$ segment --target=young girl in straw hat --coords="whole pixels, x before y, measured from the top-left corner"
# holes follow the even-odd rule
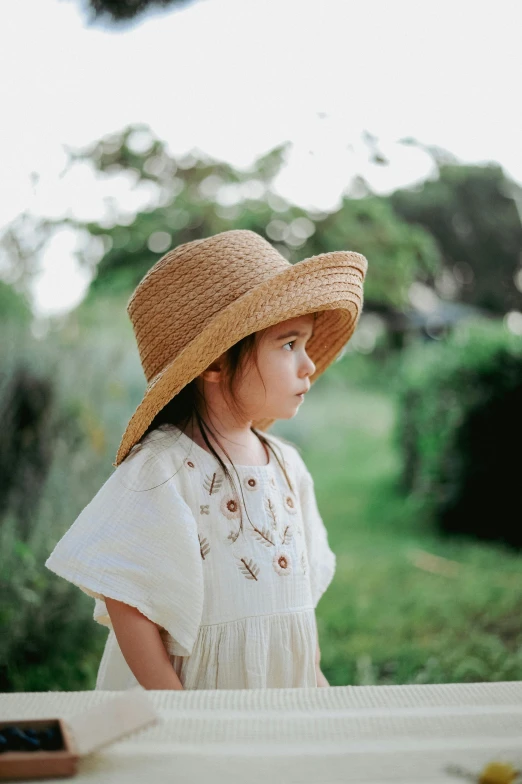
[[[111,628],[98,673],[97,688],[115,690],[141,686],[147,689],[220,689],[327,686],[321,670],[314,608],[334,575],[335,561],[316,503],[312,479],[295,446],[266,432],[274,420],[294,418],[311,384],[335,358],[352,335],[361,312],[367,259],[347,250],[321,254],[292,265],[263,238],[250,230],[234,230],[180,245],[157,262],[139,284],[127,305],[148,384],[143,399],[127,426],[116,457],[115,470],[53,550],[45,565],[95,598],[94,620]]]

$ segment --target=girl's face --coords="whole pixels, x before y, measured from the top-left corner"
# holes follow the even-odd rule
[[[289,319],[263,330],[258,337],[257,366],[254,361],[250,362],[237,385],[237,393],[240,404],[248,414],[248,419],[255,420],[268,418],[273,419],[287,419],[295,416],[310,386],[310,377],[315,371],[315,365],[306,352],[306,344],[313,333],[314,319],[312,314]]]

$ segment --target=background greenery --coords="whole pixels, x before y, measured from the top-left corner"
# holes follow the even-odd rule
[[[521,596],[517,589],[522,556],[504,545],[478,542],[462,537],[443,537],[430,527],[424,499],[419,500],[400,489],[403,460],[397,437],[398,398],[386,388],[393,368],[365,367],[372,360],[348,357],[336,378],[318,383],[300,416],[306,417],[306,436],[302,438],[303,454],[315,479],[319,506],[328,527],[331,545],[337,555],[337,573],[318,608],[323,670],[332,684],[428,683],[519,680],[522,676]],[[299,438],[300,427],[297,421],[285,430]]]
[[[511,328],[522,308],[520,257],[522,230],[517,204],[521,194],[496,166],[464,167],[437,151],[438,176],[414,189],[378,198],[359,180],[332,214],[305,210],[284,202],[270,186],[285,157],[284,146],[266,155],[247,173],[196,155],[174,161],[147,128],[137,127],[106,138],[71,158],[71,164],[87,159],[104,178],[125,169],[139,186],[147,181],[152,196],[145,210],[122,217],[116,206],[103,225],[70,221],[43,222],[22,214],[0,238],[6,262],[0,293],[2,340],[0,347],[0,588],[0,691],[92,688],[106,632],[92,622],[92,600],[42,567],[52,547],[109,475],[121,432],[142,395],[144,381],[124,305],[143,273],[171,246],[230,228],[250,228],[267,237],[291,262],[324,251],[348,248],[364,253],[370,261],[363,318],[345,353],[314,386],[298,417],[273,428],[298,444],[315,480],[318,501],[338,562],[337,575],[318,608],[324,671],[332,684],[435,682],[522,679],[521,598],[517,588],[521,557],[514,531],[519,519],[514,468],[519,460],[518,412],[522,383],[522,337]],[[53,320],[36,334],[29,298],[41,247],[65,224],[79,233],[79,260],[91,270],[93,279],[86,300],[69,317]],[[486,494],[471,514],[469,476],[495,469],[497,477],[509,476],[502,494],[497,483],[482,483]],[[462,528],[444,525],[449,499],[464,509]],[[412,292],[437,299],[436,314],[412,306]],[[496,502],[493,520],[484,499]],[[488,449],[477,448],[486,432]]]

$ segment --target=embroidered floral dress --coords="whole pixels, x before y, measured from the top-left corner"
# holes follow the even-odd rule
[[[134,606],[163,629],[162,636],[174,668],[185,689],[225,689],[316,686],[316,630],[314,609],[333,576],[336,565],[316,503],[312,479],[296,448],[271,435],[266,435],[283,461],[292,489],[272,452],[267,466],[236,466],[238,493],[234,491],[214,456],[197,445],[177,427],[164,425],[149,434],[115,470],[53,550],[45,565],[95,598],[94,620],[111,628],[100,665],[96,688],[116,690],[138,685],[119,648],[103,598],[107,596]]]

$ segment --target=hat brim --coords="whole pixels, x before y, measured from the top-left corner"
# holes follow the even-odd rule
[[[143,435],[154,418],[169,401],[229,348],[244,337],[285,320],[310,313],[318,313],[314,326],[314,334],[307,343],[307,352],[317,368],[309,382],[314,382],[336,357],[353,334],[361,312],[363,303],[363,283],[367,268],[367,259],[360,254],[347,251],[336,251],[311,257],[284,268],[259,286],[255,287],[223,309],[178,355],[159,372],[146,388],[143,398],[130,420],[121,441],[114,465],[119,465]],[[267,419],[254,422],[252,426],[265,431],[276,421]]]

